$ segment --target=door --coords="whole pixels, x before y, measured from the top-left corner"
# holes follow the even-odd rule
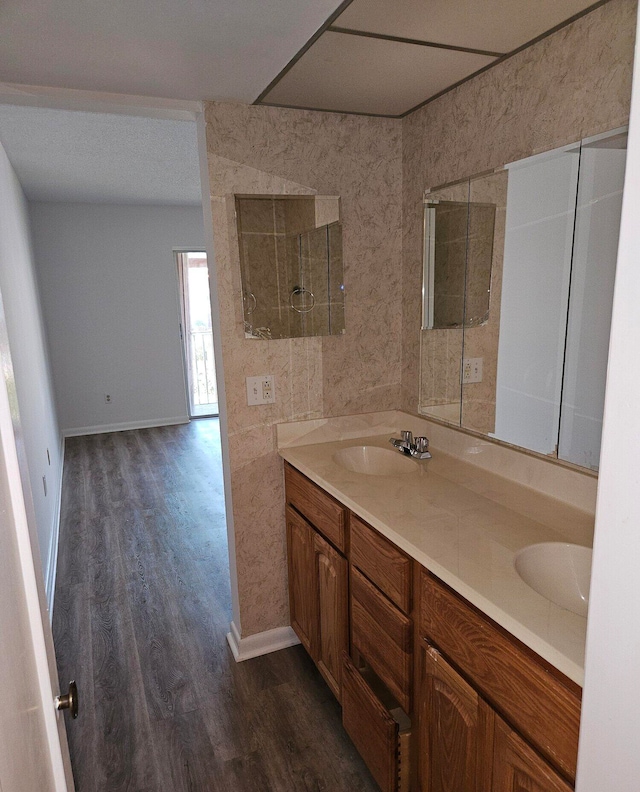
[[[189,410],[190,417],[205,417],[218,415],[218,399],[213,342],[211,308],[207,260],[206,252],[201,251],[176,252],[181,302],[181,335],[183,346]]]
[[[0,789],[6,792],[69,792],[74,788],[63,717],[54,707],[54,698],[58,691],[52,635],[49,623],[38,551],[33,522],[33,507],[28,486],[23,490],[21,475],[20,421],[16,406],[13,375],[2,306],[0,297],[0,361],[3,375],[0,379],[0,628],[1,644],[0,667]]]

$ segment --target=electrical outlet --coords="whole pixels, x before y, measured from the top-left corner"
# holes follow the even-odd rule
[[[463,358],[462,381],[463,384],[469,384],[482,382],[483,370],[483,358]]]
[[[273,375],[265,375],[257,377],[246,377],[247,399],[247,404],[251,406],[263,404],[270,404],[275,402],[275,394],[274,379]]]
[[[273,380],[272,376],[267,376],[262,378],[261,386],[262,392],[262,398],[263,402],[268,403],[272,403],[274,399],[273,398]]]
[[[112,398],[110,394],[104,394],[104,398],[105,404],[109,404],[112,402]]]

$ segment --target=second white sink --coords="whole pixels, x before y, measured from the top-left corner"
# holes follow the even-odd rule
[[[349,471],[368,475],[381,476],[388,476],[399,475],[414,472],[417,468],[417,463],[395,451],[374,446],[359,445],[341,449],[333,455],[333,461]]]
[[[515,567],[522,580],[537,592],[556,604],[581,616],[587,616],[589,596],[592,552],[590,548],[568,543],[556,542],[546,542],[525,547],[515,557]]]

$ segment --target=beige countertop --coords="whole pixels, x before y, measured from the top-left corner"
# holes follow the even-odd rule
[[[592,514],[446,453],[441,449],[432,447],[433,459],[415,462],[415,471],[393,476],[374,476],[351,472],[335,462],[333,456],[337,450],[354,445],[374,445],[389,449],[389,433],[318,442],[280,447],[279,452],[284,459],[388,538],[469,601],[578,684],[583,685],[586,619],[561,608],[538,594],[520,579],[514,567],[514,557],[517,551],[530,544],[547,541],[566,541],[591,546],[594,519]]]

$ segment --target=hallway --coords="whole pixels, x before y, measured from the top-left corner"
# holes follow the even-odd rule
[[[301,646],[236,664],[225,639],[231,613],[218,419],[205,419],[185,425],[70,438],[66,442],[60,545],[53,626],[61,689],[74,677],[80,692],[80,718],[66,722],[77,792],[219,792],[291,792],[299,790],[373,792],[376,787],[340,724],[340,708]]]

